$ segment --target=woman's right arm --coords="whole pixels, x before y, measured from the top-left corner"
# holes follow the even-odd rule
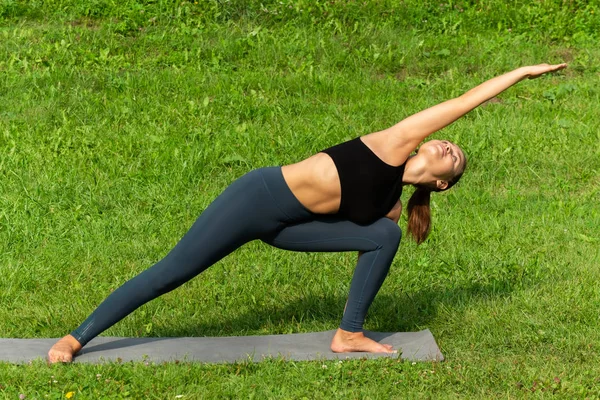
[[[458,97],[439,104],[408,117],[385,131],[394,135],[394,140],[403,147],[415,149],[428,136],[450,124],[484,102],[492,98],[525,78],[535,78],[549,72],[553,72],[565,68],[566,64],[551,65],[547,64],[532,66],[522,67],[505,74],[489,80],[481,84]]]
[[[398,200],[393,207],[388,213],[385,217],[386,217],[392,220],[396,223],[398,223],[402,212],[402,204],[400,200]]]

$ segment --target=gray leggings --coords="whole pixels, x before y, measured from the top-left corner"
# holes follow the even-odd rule
[[[295,251],[318,252],[362,251],[352,279],[347,305],[340,326],[344,331],[361,332],[367,311],[387,275],[401,238],[399,226],[388,218],[382,218],[370,225],[364,226],[333,216],[314,214],[303,206],[295,197],[285,182],[280,167],[269,167],[251,171],[234,182],[203,212],[190,229],[168,255],[156,264],[125,283],[108,296],[98,307],[72,334],[83,345],[147,302],[180,286],[247,242],[258,239],[278,248]]]

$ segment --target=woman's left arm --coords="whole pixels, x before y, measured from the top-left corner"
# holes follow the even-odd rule
[[[550,65],[546,63],[534,66],[522,67],[505,74],[489,80],[481,84],[458,97],[444,102],[415,114],[403,120],[385,131],[393,135],[396,140],[404,146],[415,148],[428,136],[450,124],[484,102],[492,98],[525,78],[535,78],[549,72],[553,72],[565,68],[567,64]]]

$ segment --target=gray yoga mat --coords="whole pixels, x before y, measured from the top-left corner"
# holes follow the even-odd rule
[[[365,331],[365,335],[376,341],[393,345],[399,354],[371,353],[334,353],[328,348],[335,330],[323,332],[258,336],[162,338],[135,338],[97,337],[87,344],[73,361],[84,363],[93,363],[117,361],[148,361],[152,362],[177,361],[220,363],[251,360],[260,361],[266,358],[282,358],[292,360],[324,360],[389,357],[417,361],[443,361],[444,358],[437,345],[433,336],[429,330],[403,333],[386,333]],[[23,363],[46,357],[48,350],[58,339],[0,339],[0,361],[16,363]]]

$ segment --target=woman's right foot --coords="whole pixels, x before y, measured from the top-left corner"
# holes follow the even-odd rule
[[[331,350],[336,353],[351,352],[389,353],[397,353],[397,350],[394,350],[392,346],[388,344],[381,344],[364,336],[363,332],[350,332],[338,329],[331,343]]]
[[[51,364],[59,362],[68,363],[73,362],[73,357],[76,353],[80,351],[82,347],[80,343],[71,335],[67,335],[54,344],[49,351],[48,356],[48,362]]]

